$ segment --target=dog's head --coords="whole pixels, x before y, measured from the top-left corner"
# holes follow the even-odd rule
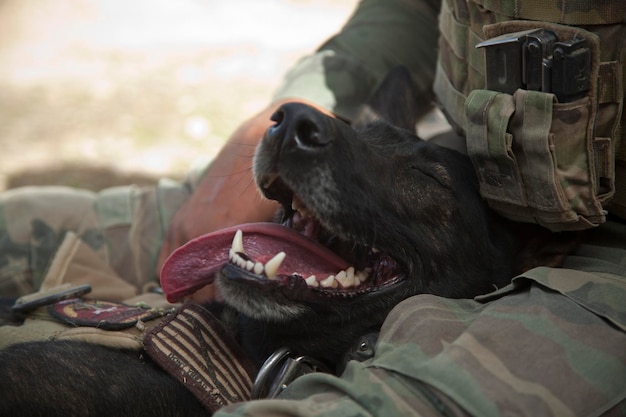
[[[306,105],[293,103],[282,106],[271,118],[276,123],[268,129],[257,150],[254,162],[254,177],[260,191],[268,198],[279,201],[283,207],[280,222],[242,225],[196,239],[177,251],[163,267],[164,288],[172,300],[207,283],[219,269],[218,283],[226,302],[245,314],[258,320],[289,322],[307,316],[334,315],[345,321],[352,317],[367,322],[366,315],[375,314],[379,322],[391,307],[411,295],[429,293],[451,297],[469,297],[492,289],[497,279],[507,275],[509,267],[501,265],[507,241],[499,236],[491,213],[481,199],[471,161],[461,153],[420,140],[414,133],[415,117],[419,111],[408,73],[398,70],[385,81],[363,113],[368,117],[351,126],[339,119],[327,116]],[[179,276],[168,288],[167,277],[175,274]]]

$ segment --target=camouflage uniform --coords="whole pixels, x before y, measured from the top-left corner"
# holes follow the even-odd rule
[[[384,323],[374,358],[363,363],[351,362],[341,378],[316,373],[298,379],[284,393],[281,399],[256,401],[227,407],[216,416],[237,415],[483,415],[626,415],[626,226],[610,221],[598,226],[575,256],[568,257],[564,269],[536,268],[516,278],[510,286],[473,300],[453,300],[427,295],[414,296],[397,306]],[[547,0],[446,2],[440,25],[460,23],[463,29],[441,42],[440,47],[459,48],[458,63],[443,59],[437,70],[437,18],[440,6],[439,1],[385,0],[364,0],[341,33],[324,44],[316,54],[302,59],[286,77],[275,98],[303,97],[333,110],[349,120],[390,68],[401,63],[409,67],[426,95],[434,82],[444,108],[450,111],[453,123],[465,110],[465,97],[483,85],[462,82],[479,80],[484,73],[467,41],[483,30],[470,17],[480,17],[480,25],[531,14],[530,19],[576,24],[565,20],[588,15],[587,2],[555,1],[552,10]],[[1,235],[5,265],[17,266],[28,259],[37,272],[27,284],[36,287],[48,263],[36,248],[55,248],[61,230],[76,230],[90,250],[100,254],[100,259],[111,260],[102,247],[117,248],[117,243],[102,243],[105,228],[97,221],[87,228],[74,220],[32,222],[39,216],[29,216],[21,226],[13,222],[20,217],[6,212],[7,198],[2,203],[5,230],[8,224],[29,232]],[[113,268],[124,274],[131,270],[149,271],[142,279],[129,278],[136,290],[153,279],[154,248],[136,259],[150,259],[144,269],[135,262]],[[616,88],[605,91],[600,106],[622,109],[624,78],[614,77]],[[612,151],[620,130],[618,116],[598,124]],[[442,94],[442,68],[455,73],[457,96]],[[157,229],[147,228],[149,241],[157,245],[172,211],[162,217],[153,213],[147,217],[163,219]],[[614,10],[596,9],[598,19],[625,19],[621,5],[613,3]],[[129,236],[145,236],[125,222],[127,232],[120,242],[138,242]],[[92,195],[80,197],[82,207],[89,207],[100,198]],[[615,30],[614,42],[624,42],[624,24]],[[458,9],[461,3],[474,4],[472,10]],[[623,67],[623,56],[604,58],[615,61]],[[473,127],[489,127],[489,120]],[[460,128],[471,129],[461,119]],[[151,201],[162,201],[149,192]],[[478,69],[475,77],[467,76]]]
[[[43,286],[48,288],[63,283],[92,283],[96,297],[119,301],[147,292],[159,285],[156,268],[160,247],[173,215],[193,191],[203,171],[205,167],[191,170],[186,181],[181,183],[163,178],[155,187],[114,187],[97,193],[66,187],[26,187],[0,193],[0,297],[14,297],[37,291]]]

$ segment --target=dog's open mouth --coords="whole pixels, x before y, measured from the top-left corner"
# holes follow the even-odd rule
[[[344,240],[325,227],[294,193],[283,193],[278,199],[284,207],[284,223],[251,223],[225,229],[196,238],[175,251],[165,263],[161,272],[161,283],[169,301],[178,301],[213,281],[216,273],[223,268],[230,279],[245,280],[248,284],[266,288],[282,287],[294,300],[336,297],[347,298],[372,291],[399,281],[402,275],[398,263],[390,256],[373,247]]]

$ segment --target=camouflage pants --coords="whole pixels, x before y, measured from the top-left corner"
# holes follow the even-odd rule
[[[69,282],[76,284],[89,283],[94,287],[93,296],[116,300],[122,300],[143,292],[150,286],[159,285],[156,264],[162,240],[173,215],[190,193],[192,186],[163,179],[156,187],[116,187],[96,193],[64,187],[29,187],[8,191],[0,195],[0,297],[16,297],[39,290],[44,281],[51,285]]]

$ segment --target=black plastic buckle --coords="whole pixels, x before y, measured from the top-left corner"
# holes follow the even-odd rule
[[[306,356],[295,356],[286,348],[281,348],[272,354],[264,363],[258,373],[252,389],[252,399],[275,398],[292,382],[297,378],[303,375],[315,372],[329,372],[328,368],[321,362],[313,358]]]

